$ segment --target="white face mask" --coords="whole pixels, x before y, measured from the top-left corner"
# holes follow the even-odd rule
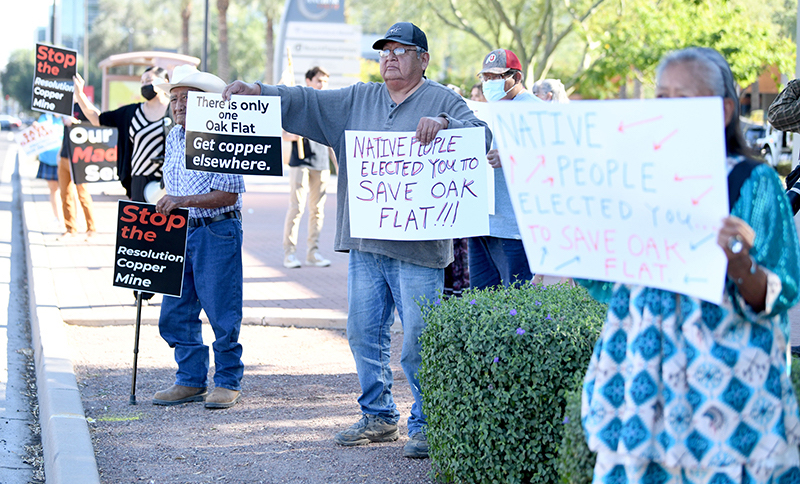
[[[506,90],[504,90],[506,79],[496,79],[494,80],[486,80],[482,82],[483,94],[487,101],[498,101],[504,98],[513,87]]]

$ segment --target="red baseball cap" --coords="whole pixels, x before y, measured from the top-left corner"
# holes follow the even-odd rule
[[[505,49],[498,49],[489,53],[485,58],[483,62],[483,67],[479,74],[487,73],[502,74],[511,69],[522,71],[522,67],[518,58],[512,51]]]

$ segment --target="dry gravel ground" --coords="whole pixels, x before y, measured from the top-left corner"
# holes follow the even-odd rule
[[[157,326],[142,325],[137,386],[137,406],[129,405],[134,327],[128,326],[85,327],[68,326],[68,335],[83,403],[89,421],[102,482],[110,484],[139,483],[429,483],[430,461],[402,458],[402,446],[407,440],[405,423],[412,403],[411,391],[399,365],[401,335],[393,336],[392,365],[395,379],[394,394],[401,416],[401,437],[397,442],[347,448],[334,444],[333,434],[361,418],[356,400],[360,392],[353,360],[343,331],[270,327],[247,325],[241,331],[245,368],[242,399],[231,409],[207,411],[200,402],[171,407],[153,406],[151,400],[153,393],[172,384],[176,367],[171,351],[158,334]],[[204,324],[204,342],[213,340],[209,325]]]

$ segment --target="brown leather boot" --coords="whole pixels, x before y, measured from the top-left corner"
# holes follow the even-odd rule
[[[165,390],[160,391],[155,394],[153,400],[153,405],[163,405],[167,406],[176,405],[189,402],[202,401],[207,394],[207,391],[205,387],[201,388],[190,387],[178,385],[173,385],[173,386]]]
[[[230,408],[237,402],[242,392],[219,387],[217,387],[205,398],[205,407],[211,409]]]

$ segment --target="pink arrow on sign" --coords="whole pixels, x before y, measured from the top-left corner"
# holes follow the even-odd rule
[[[526,179],[525,182],[528,183],[534,175],[539,169],[545,165],[545,158],[542,154],[537,157],[540,161],[536,166],[534,169]]]
[[[623,121],[621,121],[618,128],[619,132],[624,133],[625,130],[632,127],[644,124],[662,119],[663,116],[659,116],[652,118],[631,123],[626,125]]]
[[[704,192],[696,198],[692,198],[692,204],[694,205],[698,205],[701,199],[705,197],[706,195],[712,191],[713,187],[710,187]]]
[[[659,150],[667,140],[674,136],[678,131],[678,129],[676,129],[668,135],[663,139],[660,142],[654,143],[654,150]]]

